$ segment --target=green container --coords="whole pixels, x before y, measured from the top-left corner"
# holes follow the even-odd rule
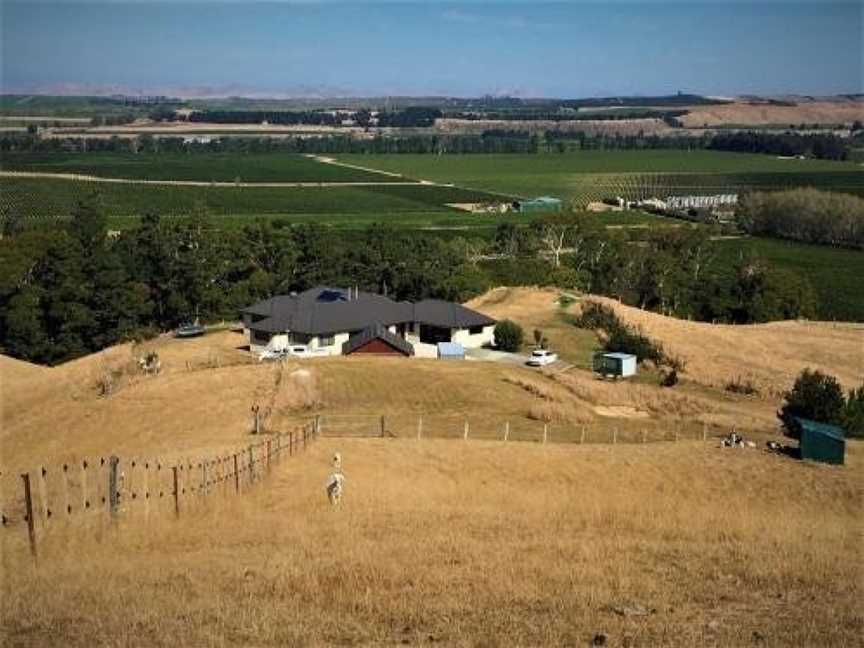
[[[845,437],[843,429],[836,426],[800,418],[796,418],[800,431],[800,450],[801,458],[833,464],[844,465],[845,455]]]

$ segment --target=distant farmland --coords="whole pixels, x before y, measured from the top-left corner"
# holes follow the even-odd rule
[[[577,207],[602,198],[618,195],[635,198],[675,194],[722,193],[807,186],[864,195],[864,170],[857,164],[816,160],[787,160],[765,155],[729,153],[710,151],[584,151],[564,154],[534,155],[470,155],[454,156],[404,155],[338,155],[339,160],[437,182],[445,182],[480,190],[505,192],[522,196],[549,194],[569,200]]]
[[[67,217],[79,200],[94,193],[98,195],[107,213],[113,217],[129,217],[151,212],[167,216],[179,215],[191,212],[197,203],[205,206],[212,215],[274,214],[355,213],[374,214],[381,220],[387,220],[387,213],[414,212],[432,212],[457,213],[445,203],[479,202],[494,199],[490,194],[457,188],[426,185],[295,187],[201,187],[100,183],[70,180],[23,178],[3,178],[0,196],[0,213],[17,212],[30,219]]]
[[[88,175],[101,177],[146,180],[225,182],[363,182],[383,183],[405,181],[392,175],[324,163],[301,155],[276,153],[251,154],[223,153],[167,154],[93,153],[4,153],[0,157],[0,168],[6,170]]]

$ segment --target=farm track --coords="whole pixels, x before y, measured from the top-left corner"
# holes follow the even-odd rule
[[[435,183],[424,181],[384,182],[360,181],[330,182],[242,182],[210,181],[176,180],[155,180],[120,178],[110,178],[92,175],[38,172],[0,171],[0,177],[19,178],[36,178],[107,183],[165,186],[220,187],[230,188],[239,187],[282,188],[319,187],[357,187],[380,186],[439,186]]]

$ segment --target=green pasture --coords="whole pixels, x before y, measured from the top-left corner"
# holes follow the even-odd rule
[[[100,153],[15,153],[5,152],[0,155],[0,167],[4,170],[91,175],[99,177],[144,180],[176,180],[214,182],[396,182],[406,180],[386,174],[371,172],[325,163],[297,154],[272,153],[256,154],[219,153],[139,154],[110,152]]]

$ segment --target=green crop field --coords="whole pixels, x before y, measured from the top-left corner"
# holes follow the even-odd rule
[[[177,180],[213,182],[233,182],[237,180],[244,182],[380,182],[384,183],[405,180],[389,175],[324,163],[301,155],[276,153],[252,154],[197,153],[193,154],[71,153],[4,153],[0,157],[0,168],[6,170],[89,175],[100,177],[151,180]]]
[[[79,200],[94,193],[99,196],[107,214],[113,217],[136,216],[149,211],[168,216],[189,213],[197,203],[203,205],[214,215],[279,214],[371,214],[382,220],[387,220],[388,214],[418,212],[460,213],[473,218],[477,217],[447,207],[445,203],[480,202],[492,199],[487,194],[450,187],[423,185],[400,185],[305,187],[274,188],[270,187],[201,187],[107,183],[55,179],[3,178],[0,182],[0,213],[16,212],[27,218],[66,217]]]
[[[503,192],[521,196],[552,195],[571,201],[575,206],[583,206],[591,201],[618,195],[629,198],[698,193],[733,193],[751,189],[777,189],[801,186],[808,186],[864,195],[864,169],[856,163],[815,160],[782,160],[772,156],[708,151],[659,150],[655,151],[582,151],[563,154],[532,155],[526,154],[432,156],[428,155],[338,155],[339,160],[419,178],[454,184],[479,190]]]
[[[715,241],[721,256],[718,262],[733,266],[743,253],[753,253],[777,267],[791,270],[808,279],[815,289],[820,303],[819,308],[824,318],[841,321],[864,321],[864,301],[861,289],[861,279],[864,275],[864,252],[816,245],[809,245],[764,238],[748,238]]]

